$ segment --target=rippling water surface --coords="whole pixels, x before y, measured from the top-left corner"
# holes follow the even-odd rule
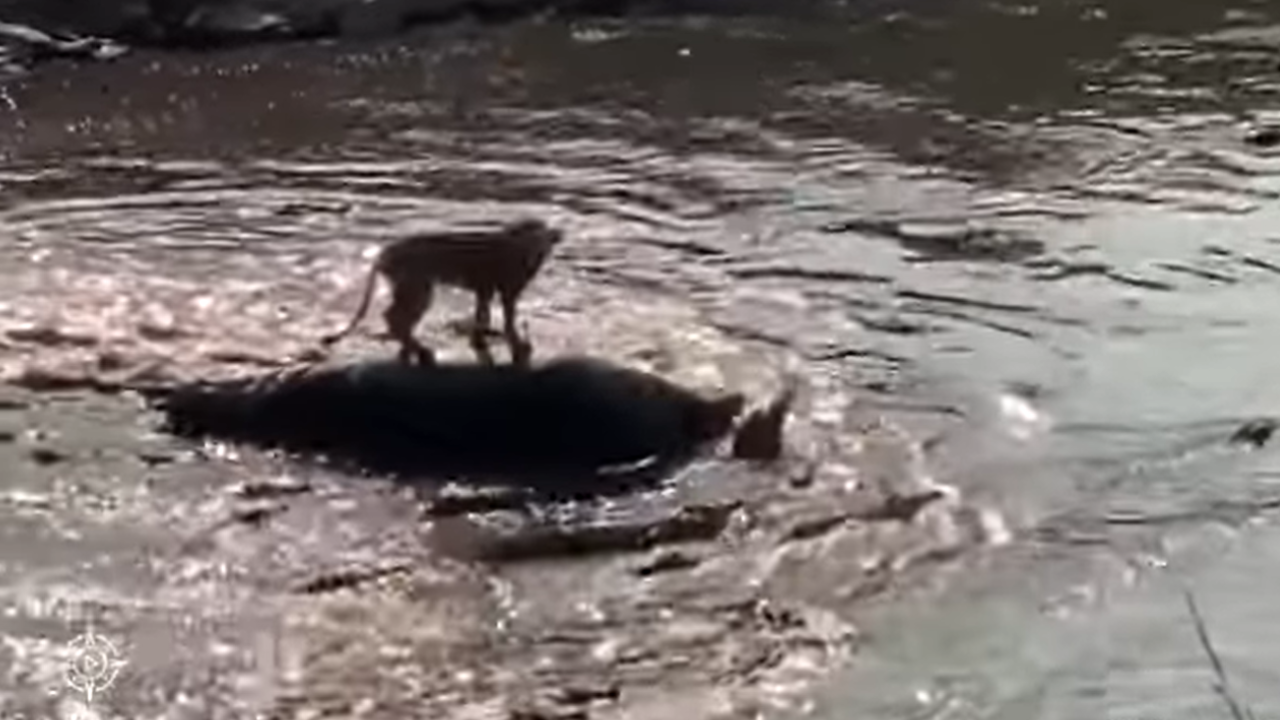
[[[697,305],[714,325],[795,350],[870,404],[908,395],[968,416],[934,451],[933,473],[1004,509],[1016,540],[864,612],[868,641],[861,658],[823,690],[816,711],[826,718],[1200,718],[1226,715],[1183,605],[1181,587],[1193,585],[1239,694],[1262,719],[1279,711],[1273,568],[1280,541],[1268,510],[1280,493],[1273,454],[1226,451],[1219,442],[1239,422],[1280,408],[1275,359],[1280,351],[1280,157],[1242,143],[1246,123],[1264,117],[1280,91],[1280,2],[985,2],[950,3],[871,3],[836,21],[746,19],[543,22],[484,28],[459,25],[370,44],[284,45],[209,55],[131,55],[109,64],[48,70],[4,90],[16,109],[0,113],[0,261],[14,284],[0,292],[9,315],[35,315],[51,295],[85,293],[87,315],[106,293],[60,279],[59,272],[121,283],[202,280],[243,286],[245,323],[272,316],[267,291],[346,312],[360,252],[389,233],[538,210],[559,219],[576,237],[561,272],[657,292]],[[153,314],[201,299],[177,290],[140,308]],[[300,317],[299,338],[320,324]]]

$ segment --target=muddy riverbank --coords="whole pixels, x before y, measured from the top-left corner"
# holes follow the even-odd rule
[[[585,17],[673,17],[694,16],[727,17],[749,15],[788,17],[837,17],[838,5],[827,0],[699,0],[456,0],[111,0],[93,3],[6,0],[0,4],[0,77],[20,75],[49,60],[107,61],[128,52],[129,47],[205,50],[258,43],[324,39],[363,40],[391,37],[415,27],[465,23],[496,24],[537,17],[560,20]]]

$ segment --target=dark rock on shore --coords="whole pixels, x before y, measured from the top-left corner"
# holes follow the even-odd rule
[[[1254,128],[1247,132],[1244,138],[1245,143],[1260,148],[1271,148],[1280,145],[1280,127],[1270,126],[1262,126]]]
[[[534,367],[443,364],[433,367],[413,367],[390,361],[313,368],[249,379],[182,385],[157,398],[172,432],[186,436],[216,436],[299,452],[314,453],[365,470],[402,476],[483,478],[546,491],[571,491],[575,480],[594,490],[609,479],[623,486],[638,479],[653,480],[696,453],[699,446],[727,435],[745,403],[740,393],[707,399],[658,377],[595,359],[567,358]]]
[[[45,60],[56,58],[70,58],[109,59],[125,52],[125,47],[110,40],[94,37],[60,36],[42,31],[27,25],[0,21],[0,76],[18,74],[30,66]]]
[[[1268,417],[1249,421],[1240,426],[1228,439],[1228,445],[1245,445],[1256,448],[1260,448],[1269,442],[1280,424],[1275,420]]]

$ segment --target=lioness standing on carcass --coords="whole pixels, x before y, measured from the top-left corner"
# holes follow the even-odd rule
[[[370,268],[360,304],[347,328],[321,339],[323,347],[330,347],[354,330],[367,314],[378,276],[385,278],[392,292],[391,303],[383,314],[388,333],[400,346],[399,357],[404,363],[435,364],[434,353],[414,337],[414,330],[431,305],[436,283],[473,291],[475,295],[474,319],[470,331],[473,347],[479,351],[491,329],[490,305],[497,294],[503,309],[503,334],[514,358],[528,357],[528,343],[520,337],[517,327],[517,305],[525,289],[539,271],[554,247],[563,239],[562,231],[549,227],[542,220],[529,218],[515,221],[492,230],[439,232],[415,234],[394,241],[381,250]]]

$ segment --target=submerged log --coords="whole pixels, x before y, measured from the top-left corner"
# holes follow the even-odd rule
[[[681,506],[651,517],[611,520],[573,525],[544,524],[519,526],[507,532],[488,532],[478,538],[472,550],[472,559],[493,563],[505,563],[641,551],[664,545],[713,540],[723,532],[733,512],[741,506],[737,501],[711,504]]]

